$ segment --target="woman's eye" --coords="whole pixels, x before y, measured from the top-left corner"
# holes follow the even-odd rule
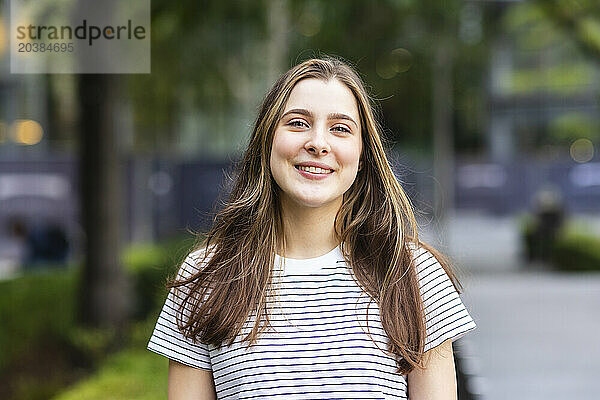
[[[288,125],[294,127],[308,127],[308,125],[304,122],[300,120],[293,120],[289,122]]]
[[[336,126],[331,129],[338,131],[338,132],[351,133],[351,131],[347,128],[343,126]]]

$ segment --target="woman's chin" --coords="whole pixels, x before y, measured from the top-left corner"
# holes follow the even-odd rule
[[[317,197],[303,197],[301,198],[297,198],[295,202],[298,206],[315,209],[325,207],[331,206],[333,203],[335,201],[329,198]]]

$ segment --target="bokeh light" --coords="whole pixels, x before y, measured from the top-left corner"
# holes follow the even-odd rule
[[[581,138],[576,140],[571,144],[570,149],[570,154],[573,160],[579,163],[584,163],[589,161],[593,158],[594,154],[594,147],[592,142],[588,139],[584,138]]]
[[[306,37],[310,37],[314,36],[320,32],[322,23],[322,14],[316,3],[308,2],[310,3],[306,3],[305,9],[303,11],[296,22],[296,28],[298,32],[302,35]]]
[[[396,48],[379,59],[376,64],[376,71],[379,76],[384,79],[390,79],[394,77],[399,73],[405,72],[409,70],[412,64],[412,54],[407,50],[403,48]]]
[[[18,143],[26,145],[34,145],[40,142],[43,136],[43,129],[41,125],[37,122],[32,120],[16,120],[11,127],[11,135],[13,140]]]

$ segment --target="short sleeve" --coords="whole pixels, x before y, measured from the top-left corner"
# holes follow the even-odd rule
[[[186,338],[178,329],[176,317],[179,312],[181,299],[176,291],[173,287],[169,293],[159,316],[152,335],[147,346],[149,350],[185,365],[208,370],[212,370],[211,360],[210,359],[208,345],[203,343],[195,343],[190,339]],[[199,260],[199,251],[188,255],[179,270],[178,278],[184,277],[188,277],[198,270],[197,264]]]
[[[415,250],[415,266],[417,271],[421,295],[425,312],[426,330],[425,351],[432,349],[449,339],[453,341],[459,338],[469,331],[475,329],[476,325],[460,298],[450,279],[441,265],[433,254],[422,248]]]

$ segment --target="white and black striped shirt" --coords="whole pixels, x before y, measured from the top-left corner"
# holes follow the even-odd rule
[[[351,269],[344,262],[339,246],[321,257],[303,260],[275,257],[276,282],[280,282],[279,301],[274,301],[271,313],[272,328],[262,334],[255,345],[249,347],[239,341],[251,328],[254,321],[251,317],[233,345],[218,347],[201,343],[195,344],[179,332],[175,317],[179,309],[178,297],[170,291],[147,348],[185,365],[212,371],[218,399],[389,399],[408,398],[406,377],[396,373],[396,360],[387,351],[387,336],[380,323],[378,306],[355,283]],[[432,254],[423,249],[417,249],[414,254],[426,316],[426,351],[449,339],[454,340],[476,327],[444,270]],[[179,273],[188,276],[196,270],[200,252],[189,254]]]

